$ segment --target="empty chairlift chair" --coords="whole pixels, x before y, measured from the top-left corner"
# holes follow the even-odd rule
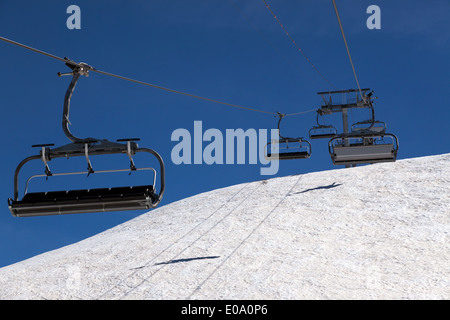
[[[321,112],[325,114],[342,113],[343,125],[344,133],[335,136],[330,139],[328,145],[329,153],[334,165],[344,165],[348,167],[353,165],[396,161],[399,144],[398,139],[394,134],[386,133],[386,126],[384,122],[375,120],[375,113],[373,103],[373,91],[367,88],[365,89],[352,89],[317,93],[322,96],[324,103],[321,108]],[[372,119],[355,123],[348,133],[348,121],[347,114],[349,109],[370,109]]]
[[[329,139],[334,137],[338,134],[337,130],[334,126],[330,125],[326,125],[320,124],[319,120],[319,116],[323,116],[324,112],[320,109],[318,109],[317,112],[317,119],[316,117],[317,126],[313,126],[309,131],[309,135],[310,139]]]
[[[392,134],[384,133],[386,134],[370,134],[358,135],[352,134],[344,135],[340,135],[330,140],[328,145],[331,158],[334,165],[347,165],[368,164],[383,162],[392,162],[396,161],[398,149],[398,138]]]
[[[69,74],[74,75],[65,96],[63,119],[63,131],[73,143],[56,148],[51,148],[53,144],[35,145],[40,148],[40,153],[25,159],[16,167],[14,178],[14,197],[8,199],[9,208],[13,216],[21,217],[79,213],[113,211],[134,210],[155,208],[160,202],[164,193],[165,185],[165,173],[163,158],[155,151],[148,148],[139,148],[136,141],[140,139],[120,139],[115,142],[111,142],[107,140],[87,139],[81,139],[74,136],[68,128],[69,120],[68,120],[70,101],[76,83],[80,75],[87,75],[90,67],[84,64],[78,64],[68,60],[67,64],[73,71]],[[87,175],[101,173],[123,172],[124,171],[136,172],[141,171],[151,171],[153,175],[152,182],[145,185],[90,189],[41,192],[28,192],[28,186],[31,180],[38,177],[45,177],[73,175],[82,174]],[[90,160],[90,156],[124,154],[129,158],[130,164],[129,169],[101,170],[94,170]],[[56,173],[51,171],[48,163],[53,159],[74,157],[77,156],[86,157],[88,170],[79,172],[70,172]],[[45,173],[31,176],[26,182],[24,196],[19,199],[19,174],[23,166],[31,160],[41,160],[44,165]],[[159,192],[156,187],[157,173],[155,169],[150,167],[138,168],[134,164],[133,155],[142,152],[150,154],[158,160],[160,168]]]
[[[14,197],[7,200],[12,214],[17,217],[96,212],[134,210],[155,208],[160,202],[165,189],[164,164],[160,155],[153,150],[146,148],[139,148],[134,141],[138,139],[127,139],[125,144],[106,141],[79,143],[58,148],[50,149],[50,145],[36,145],[42,149],[39,155],[31,156],[23,160],[16,169],[14,177]],[[40,177],[51,177],[84,174],[82,175],[121,172],[151,171],[153,175],[152,183],[146,185],[91,189],[42,192],[28,192],[28,187],[31,180]],[[130,168],[110,170],[93,170],[89,157],[104,154],[127,154],[130,158]],[[87,171],[54,173],[50,169],[48,163],[51,159],[75,156],[86,156],[88,167]],[[43,160],[45,173],[31,176],[27,180],[23,197],[19,200],[19,174],[23,166],[31,160]],[[132,156],[139,152],[146,152],[156,157],[160,165],[160,189],[158,194],[156,187],[157,174],[155,169],[150,167],[136,168]]]
[[[270,142],[266,145],[266,154],[265,158],[268,160],[279,160],[302,159],[308,159],[311,155],[311,145],[308,141],[301,138],[280,138],[279,140],[275,140]]]
[[[273,140],[265,145],[265,159],[272,161],[275,160],[306,159],[311,156],[311,146],[310,142],[302,138],[291,138],[283,137],[280,132],[280,124],[282,119],[285,115],[278,112],[279,119],[278,123],[279,139],[277,140]]]

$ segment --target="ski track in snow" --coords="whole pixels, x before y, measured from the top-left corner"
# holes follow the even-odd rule
[[[246,183],[204,193],[166,205],[85,240],[0,269],[0,299],[450,299],[450,153],[354,168],[332,170]]]

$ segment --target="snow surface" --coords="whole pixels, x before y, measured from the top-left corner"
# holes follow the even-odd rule
[[[0,269],[0,299],[450,299],[450,153],[354,168],[333,170],[245,183],[197,195],[159,208],[90,238]]]

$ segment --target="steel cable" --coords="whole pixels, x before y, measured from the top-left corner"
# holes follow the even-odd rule
[[[255,108],[238,105],[217,100],[177,90],[172,89],[157,85],[130,78],[100,70],[97,69],[84,63],[77,63],[72,61],[67,58],[62,58],[52,54],[43,51],[20,43],[0,36],[0,40],[32,51],[41,54],[77,67],[81,67],[90,71],[131,82],[136,83],[165,91],[182,95],[227,106],[246,110],[256,112],[273,115],[277,116],[277,113]],[[311,112],[316,109],[297,113],[288,114],[285,116],[296,115]]]

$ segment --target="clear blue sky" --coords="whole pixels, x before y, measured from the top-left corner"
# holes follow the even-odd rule
[[[291,113],[320,107],[321,99],[315,93],[332,89],[296,50],[261,0],[232,1],[201,0],[137,1],[0,1],[0,35],[59,56],[85,62],[101,70],[214,99],[275,112]],[[449,82],[450,30],[448,23],[450,4],[447,0],[416,1],[360,0],[337,0],[338,6],[361,86],[373,89],[378,97],[375,107],[377,119],[387,122],[388,131],[398,135],[400,142],[399,159],[450,152],[449,133]],[[127,137],[141,137],[140,146],[156,149],[165,159],[167,186],[162,205],[203,192],[244,182],[267,178],[260,175],[260,164],[228,165],[174,165],[171,160],[171,150],[177,143],[170,140],[172,132],[181,127],[193,133],[194,120],[202,120],[204,129],[217,128],[225,134],[226,129],[276,129],[276,120],[273,116],[223,106],[92,73],[89,78],[80,78],[72,100],[71,129],[78,136],[112,139]],[[0,129],[3,138],[0,194],[4,202],[0,216],[0,267],[79,241],[142,214],[138,211],[29,218],[12,218],[5,201],[13,195],[13,177],[15,168],[22,159],[38,152],[31,144],[54,143],[58,146],[69,142],[61,130],[61,118],[64,95],[71,78],[58,78],[55,73],[69,70],[62,63],[1,41],[0,103],[3,110]],[[300,47],[323,74],[340,89],[356,87],[331,1],[270,0],[269,4]],[[277,176],[282,176],[334,169],[327,151],[327,141],[313,141],[313,153],[311,159],[281,162]],[[291,136],[307,136],[309,128],[315,124],[315,113],[285,119],[284,134]],[[80,183],[72,178],[58,181],[34,181],[30,191],[44,191],[50,186],[69,190]],[[70,30],[66,27],[67,7],[76,3],[81,9],[81,30]],[[142,175],[116,178],[89,177],[88,181],[110,186],[122,186],[131,181],[142,181]],[[371,3],[381,7],[381,30],[368,30],[366,9]],[[51,162],[52,168],[71,170],[84,166],[83,159],[59,159]],[[104,166],[125,168],[128,164],[126,159],[112,157]],[[42,163],[29,166],[21,177],[22,187],[26,174],[43,173]],[[355,122],[369,118],[364,111],[353,111],[350,120]],[[332,116],[330,122],[340,127],[340,118]],[[146,158],[136,158],[137,164],[147,165]],[[103,164],[93,158],[94,169]]]

